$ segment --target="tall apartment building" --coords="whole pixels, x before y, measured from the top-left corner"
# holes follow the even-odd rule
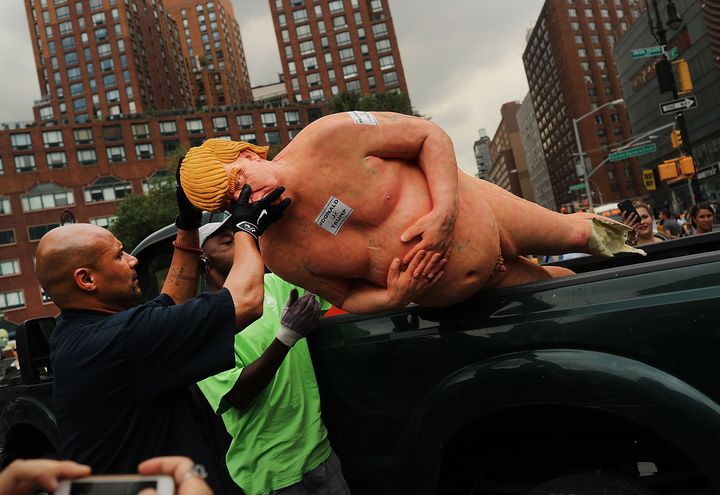
[[[521,104],[516,116],[527,165],[529,177],[534,193],[535,202],[546,208],[553,210],[557,209],[550,179],[539,133],[533,103],[529,93],[528,93]]]
[[[130,3],[116,0],[89,0],[85,2],[73,2],[66,0],[27,0],[26,5],[27,18],[31,36],[42,97],[35,105],[35,121],[54,123],[80,123],[115,115],[139,113],[151,110],[166,110],[191,106],[193,101],[187,62],[182,53],[178,29],[160,1],[142,0]]]
[[[358,91],[365,94],[395,90],[407,94],[407,88],[388,0],[269,0],[272,13],[288,96],[291,102],[321,102],[342,91]]]
[[[516,116],[521,104],[518,101],[504,103],[501,108],[502,119],[490,144],[490,149],[492,164],[489,176],[490,181],[520,197],[534,202],[534,196],[528,172],[526,160]]]
[[[582,116],[607,103],[623,97],[612,53],[613,47],[639,13],[636,1],[627,0],[546,0],[528,41],[523,58],[543,149],[558,206],[572,202],[578,193],[570,191],[570,187],[583,182],[576,172],[577,152],[571,120]],[[632,137],[625,109],[621,106],[608,106],[578,122],[580,139],[591,170],[605,161],[610,151]],[[639,168],[633,160],[608,162],[590,177],[594,205],[644,194]]]
[[[486,130],[483,128],[479,130],[479,139],[474,142],[473,149],[478,170],[476,177],[485,180],[489,180],[489,174],[492,167],[492,163],[490,151],[490,139],[487,134]]]
[[[676,30],[667,28],[668,47],[678,49],[678,58],[687,61],[694,85],[692,95],[697,98],[698,108],[685,111],[684,115],[696,168],[697,191],[705,201],[717,201],[720,197],[720,100],[720,1],[673,0],[682,21]],[[654,135],[657,152],[639,157],[637,161],[642,169],[657,171],[659,162],[678,156],[678,151],[672,148],[668,134],[675,125],[675,113],[662,115],[659,109],[660,104],[674,99],[671,92],[660,93],[655,68],[658,57],[634,59],[631,54],[633,49],[657,45],[649,27],[647,10],[643,8],[641,16],[614,49],[627,109],[633,131],[637,135]],[[648,192],[652,207],[667,207],[677,211],[690,207],[694,203],[686,181],[660,182],[656,172],[655,189]],[[661,10],[661,18],[666,22],[665,12]]]
[[[189,61],[194,83],[195,107],[219,107],[225,105],[236,105],[252,102],[252,91],[239,26],[235,18],[233,6],[230,0],[164,0],[167,10],[175,21],[179,29],[183,53]]]

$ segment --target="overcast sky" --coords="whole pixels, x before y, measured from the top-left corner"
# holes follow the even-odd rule
[[[539,15],[544,0],[449,0],[443,3],[436,0],[389,0],[410,96],[414,107],[422,114],[430,117],[448,132],[454,143],[459,165],[473,176],[476,171],[472,149],[480,128],[486,128],[489,136],[493,136],[500,121],[500,107],[503,102],[523,99],[528,89],[521,57],[525,46],[525,35]],[[39,87],[23,0],[0,0],[3,6],[0,21],[0,66],[4,74],[0,79],[0,122],[32,120],[32,101],[40,97]],[[257,85],[276,82],[281,66],[271,18],[268,0],[232,0],[240,26],[252,84]]]

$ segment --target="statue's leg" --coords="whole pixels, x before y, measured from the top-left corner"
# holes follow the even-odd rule
[[[525,254],[546,255],[554,255],[573,252],[581,252],[604,255],[625,251],[637,252],[624,243],[625,233],[630,229],[623,225],[597,216],[584,213],[564,214],[552,211],[516,196],[501,188],[486,181],[478,180],[478,185],[483,199],[487,201],[496,219],[500,235],[502,252],[506,259]]]
[[[559,267],[543,267],[521,256],[510,260],[505,261],[505,271],[495,273],[485,286],[498,288],[519,285],[535,281],[572,275],[575,273],[567,268]]]

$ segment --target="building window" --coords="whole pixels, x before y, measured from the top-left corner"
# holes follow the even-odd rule
[[[0,196],[0,215],[7,215],[12,213],[11,203],[10,202],[10,198],[6,196]]]
[[[237,118],[238,124],[241,129],[248,129],[253,128],[253,120],[252,115],[244,114],[246,115],[238,115]]]
[[[341,62],[345,62],[354,60],[354,53],[352,48],[345,48],[338,51],[339,57]]]
[[[175,140],[168,140],[162,142],[163,150],[164,155],[167,156],[173,153],[174,153],[180,149],[180,146],[179,141]]]
[[[254,133],[244,133],[240,135],[240,140],[243,141],[253,144],[257,145],[257,141],[256,134]]]
[[[203,124],[201,119],[190,119],[186,121],[186,129],[189,134],[196,134],[203,133],[204,129],[203,128]]]
[[[340,32],[342,33],[337,33],[335,37],[336,38],[336,42],[338,47],[347,45],[351,44],[351,38],[349,33],[347,32]]]
[[[316,90],[311,90],[309,93],[309,97],[312,103],[315,103],[322,102],[324,98],[324,93],[322,89],[314,89]]]
[[[14,291],[0,293],[0,310],[4,309],[5,310],[20,308],[25,306],[24,293],[22,289]]]
[[[13,150],[21,150],[30,149],[32,146],[31,135],[28,133],[24,133],[20,134],[11,134],[11,144]]]
[[[379,37],[387,35],[388,33],[386,24],[384,22],[382,23],[372,25],[372,30],[373,34],[376,38]]]
[[[350,79],[348,78],[354,77],[358,75],[358,72],[356,64],[349,64],[342,67],[343,71],[343,75],[345,79]]]
[[[265,134],[265,140],[267,145],[281,144],[280,137],[280,133],[277,131],[267,131],[263,134]]]
[[[295,23],[300,23],[308,20],[308,17],[306,9],[302,8],[303,9],[299,9],[292,12],[293,19]]]
[[[135,144],[135,150],[137,158],[141,160],[146,160],[154,158],[154,153],[152,143],[145,143],[141,144]]]
[[[52,300],[48,294],[44,291],[42,287],[38,288],[40,289],[41,300],[43,304],[47,304],[52,302]]]
[[[90,223],[107,229],[110,225],[118,216],[111,215],[113,216],[95,217],[90,219]]]
[[[399,82],[398,76],[396,72],[392,71],[393,72],[383,73],[383,81],[385,86],[390,86],[397,85]]]
[[[16,242],[15,232],[14,229],[10,229],[6,230],[0,230],[0,245],[8,245],[15,244]]]
[[[60,223],[51,223],[49,224],[32,226],[28,227],[28,237],[30,241],[39,241],[45,234],[51,230],[60,226]]]
[[[0,261],[0,277],[5,277],[10,276],[17,275],[21,273],[20,268],[20,264],[18,259],[11,259],[9,260],[4,260]]]
[[[49,169],[58,169],[67,167],[67,161],[66,154],[63,150],[58,152],[51,152],[46,154],[46,159],[47,165]]]
[[[16,172],[22,173],[23,172],[32,172],[36,170],[36,167],[34,155],[20,155],[14,156],[14,160]]]
[[[341,29],[347,27],[347,23],[346,19],[344,15],[340,15],[340,16],[333,17],[332,21],[334,30],[335,29]]]
[[[306,76],[306,82],[308,86],[315,86],[320,84],[321,82],[320,74],[318,73],[311,73]]]
[[[39,184],[31,189],[27,193],[20,196],[20,201],[24,212],[43,210],[65,206],[71,206],[75,204],[75,197],[71,189],[67,189],[56,184],[47,182],[42,184]]]
[[[150,137],[150,133],[148,123],[136,123],[131,126],[133,137],[136,139],[146,139]]]
[[[122,140],[123,136],[122,135],[122,130],[120,126],[107,126],[103,128],[103,134],[105,141],[115,141]]]
[[[391,48],[391,44],[389,39],[384,39],[376,41],[376,49],[380,54],[380,52],[389,51]]]
[[[343,10],[343,1],[341,0],[333,0],[328,3],[328,7],[331,13],[335,13],[344,11]]]
[[[394,60],[393,56],[389,55],[391,56],[386,56],[382,57],[379,59],[380,69],[383,70],[395,67]]]
[[[228,130],[228,118],[224,116],[212,117],[212,122],[213,128],[215,132],[225,131]]]
[[[262,113],[261,116],[261,121],[264,128],[271,127],[277,127],[277,115],[274,113]]]
[[[289,125],[299,125],[300,123],[300,119],[299,112],[297,111],[286,111],[284,112],[286,124]]]
[[[315,56],[311,57],[310,57],[303,59],[303,66],[305,71],[307,71],[314,70],[318,68],[317,64],[317,60]]]
[[[106,148],[107,156],[109,162],[122,162],[126,161],[126,153],[123,145],[117,146],[110,146]]]
[[[81,150],[77,150],[77,157],[79,165],[91,165],[97,163],[97,158],[96,153],[94,149],[83,149]]]
[[[75,143],[76,145],[89,144],[93,143],[92,128],[81,128],[79,129],[74,129],[73,131]]]
[[[177,127],[175,121],[160,121],[159,126],[160,134],[165,136],[168,135],[173,135],[177,134]]]
[[[311,41],[306,41],[302,42],[299,44],[300,54],[303,55],[314,53],[314,46],[312,41],[310,40]]]
[[[84,197],[86,203],[92,203],[118,200],[123,198],[132,193],[132,186],[130,182],[125,182],[115,177],[108,176],[98,178],[91,186],[84,187]]]

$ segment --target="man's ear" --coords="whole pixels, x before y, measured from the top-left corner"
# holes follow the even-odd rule
[[[88,292],[93,292],[97,289],[96,282],[90,269],[85,267],[81,267],[76,269],[73,274],[74,281],[77,286],[82,290]]]
[[[259,155],[252,151],[248,149],[246,149],[242,151],[241,150],[240,155],[250,160],[255,161],[261,161],[261,159]]]

